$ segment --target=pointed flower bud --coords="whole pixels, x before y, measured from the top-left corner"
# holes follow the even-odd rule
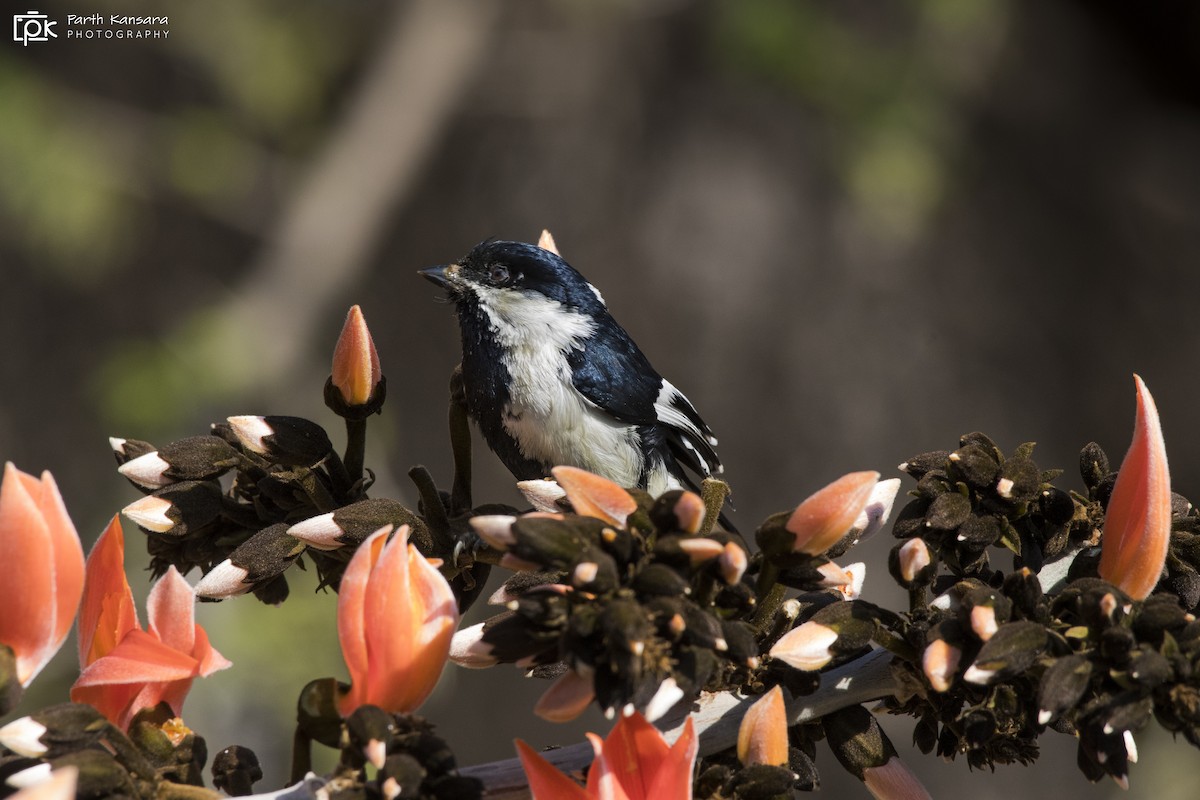
[[[14,794],[10,795],[10,800],[73,800],[76,796],[79,773],[79,767],[72,765],[67,765],[51,771],[49,763],[43,765],[49,773],[47,777],[33,785],[27,786]]]
[[[636,511],[637,505],[632,496],[613,481],[575,467],[559,466],[552,469],[552,473],[565,492],[568,500],[577,514],[593,517],[623,528],[629,515]]]
[[[1059,715],[1073,707],[1080,701],[1089,685],[1092,674],[1092,665],[1087,656],[1080,654],[1072,654],[1056,659],[1043,675],[1038,687],[1038,723],[1044,725]]]
[[[688,719],[680,736],[673,745],[668,745],[662,735],[637,711],[621,718],[604,741],[594,734],[587,734],[595,751],[595,759],[588,771],[586,789],[577,784],[522,741],[517,740],[516,745],[534,800],[609,800],[615,798],[637,798],[690,799],[692,795],[692,774],[698,750],[698,743],[692,720]]]
[[[305,543],[290,534],[288,523],[277,523],[259,531],[233,550],[228,559],[210,570],[197,585],[195,591],[198,596],[216,599],[221,599],[250,591],[284,573],[305,549]]]
[[[1170,536],[1171,518],[1171,500],[1170,481],[1164,440],[1155,403],[1141,378],[1135,375],[1137,403],[1133,440],[1122,464],[1106,510],[1099,567],[1099,574],[1136,600],[1145,599],[1158,583],[1165,563]]]
[[[556,481],[547,479],[537,479],[533,480],[518,481],[517,488],[536,511],[553,513],[564,511],[563,507],[559,505],[559,501],[565,499],[566,494],[562,487]]]
[[[539,247],[556,255],[561,255],[558,250],[553,236],[548,229],[543,229],[539,237],[538,244]]]
[[[232,446],[222,438],[212,435],[197,435],[178,440],[158,449],[142,452],[135,457],[123,460],[118,472],[141,487],[147,489],[157,489],[181,481],[204,481],[216,479],[237,465],[238,455]],[[114,449],[121,460],[121,453],[131,452],[130,443],[119,439],[122,443],[120,452]]]
[[[725,583],[732,586],[740,582],[748,567],[749,560],[745,550],[736,543],[729,542],[724,545],[723,551],[718,558],[718,564],[722,578]]]
[[[811,555],[817,555],[831,548],[849,531],[864,509],[879,478],[879,472],[865,471],[847,474],[819,490],[800,504],[789,517],[785,527],[794,537],[793,550]]]
[[[189,480],[170,484],[126,506],[122,511],[127,518],[148,531],[176,536],[184,536],[200,529],[214,521],[221,512],[223,500],[219,484],[212,480],[198,481]]]
[[[778,766],[787,766],[789,758],[788,727],[782,690],[777,684],[753,704],[747,711],[740,724],[737,745],[738,760],[745,766],[759,765]]]
[[[902,481],[897,478],[878,481],[872,489],[865,506],[852,525],[850,529],[827,553],[830,557],[838,557],[860,542],[866,540],[882,529],[889,518]]]
[[[914,537],[898,545],[895,552],[897,561],[895,573],[904,586],[908,586],[915,582],[919,575],[925,577],[925,569],[933,564],[932,554],[924,540],[918,537]]]
[[[360,306],[354,305],[350,309],[335,348],[332,372],[332,380],[345,402],[350,405],[365,405],[382,376],[379,358]]]
[[[771,649],[770,655],[783,661],[793,668],[810,671],[820,669],[838,656],[855,652],[868,645],[877,627],[877,623],[871,613],[871,605],[856,601],[839,601],[822,608],[807,621],[783,636]]]
[[[55,758],[95,744],[107,728],[107,722],[96,709],[88,705],[73,703],[61,703],[41,709],[28,716],[10,722],[0,728],[0,745],[20,755],[30,758]]]
[[[343,655],[351,676],[351,688],[338,704],[344,716],[365,704],[373,704],[393,713],[412,713],[434,688],[446,660],[459,615],[453,592],[443,576],[408,542],[409,528],[403,525],[389,542],[390,527],[379,530],[361,545],[345,570],[338,597],[338,629]]]
[[[1046,629],[1040,624],[1029,620],[1005,623],[987,641],[980,650],[974,662],[963,675],[965,682],[983,685],[1018,674],[1029,668],[1045,648],[1047,637]]]
[[[356,547],[374,532],[388,524],[398,527],[407,523],[414,532],[411,538],[418,539],[418,531],[424,530],[424,523],[410,510],[399,502],[386,498],[371,498],[346,505],[334,511],[312,517],[294,524],[287,530],[288,534],[319,550],[334,550],[343,547]]]
[[[229,417],[227,421],[238,441],[246,450],[281,464],[295,466],[313,466],[325,459],[332,451],[333,447],[324,428],[304,418],[287,416],[262,416],[244,415]]]
[[[933,689],[938,692],[947,692],[951,686],[963,653],[959,648],[943,639],[934,639],[926,648],[922,656],[922,668]]]
[[[330,382],[337,395],[336,399],[348,407],[361,407],[371,405],[380,406],[383,399],[374,397],[382,388],[383,379],[378,354],[360,307],[354,304],[350,309],[335,348]]]
[[[59,649],[68,634],[81,598],[84,580],[84,558],[79,538],[51,474],[45,471],[40,478],[21,472],[11,462],[6,464],[0,486],[0,553],[4,554],[5,578],[0,584],[0,644],[8,645],[15,657],[16,679],[22,686],[27,686]]]

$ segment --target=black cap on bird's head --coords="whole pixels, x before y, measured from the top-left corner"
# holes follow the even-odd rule
[[[540,296],[557,301],[570,308],[586,310],[605,306],[599,293],[581,274],[554,252],[532,244],[511,241],[485,240],[456,263],[419,270],[419,274],[448,291],[452,299],[458,302],[485,294],[519,293],[528,296]]]

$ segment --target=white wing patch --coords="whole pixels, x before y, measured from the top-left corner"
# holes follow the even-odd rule
[[[659,421],[676,429],[681,433],[680,442],[696,455],[696,460],[707,477],[712,471],[704,454],[699,452],[691,440],[706,442],[711,446],[719,444],[716,438],[703,432],[683,409],[690,409],[695,413],[690,401],[664,377],[659,394],[655,402],[655,413]],[[718,473],[723,471],[718,463],[715,468]]]

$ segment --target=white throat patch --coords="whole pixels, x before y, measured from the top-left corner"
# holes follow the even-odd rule
[[[568,464],[601,474],[627,487],[639,483],[643,464],[636,427],[618,421],[583,397],[573,386],[567,354],[581,348],[596,328],[592,319],[547,297],[477,285],[472,286],[481,308],[504,351],[503,362],[511,378],[509,403],[502,411],[504,428],[517,442],[526,458],[553,465]]]

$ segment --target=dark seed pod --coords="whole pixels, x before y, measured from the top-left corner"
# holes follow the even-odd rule
[[[1094,491],[1104,478],[1110,474],[1111,470],[1108,458],[1101,447],[1096,442],[1089,442],[1081,451],[1079,459],[1080,474],[1085,485],[1090,490]]]
[[[1073,654],[1055,660],[1042,676],[1038,690],[1039,724],[1047,724],[1075,706],[1082,698],[1089,685],[1092,674],[1092,664],[1085,655]]]
[[[1001,466],[994,449],[974,443],[960,448],[949,455],[954,473],[969,485],[978,490],[990,489],[994,484],[1000,472]]]
[[[899,469],[919,481],[929,472],[936,469],[943,469],[950,453],[943,450],[924,453],[912,457],[905,462],[899,465]]]
[[[963,675],[963,679],[969,683],[984,685],[1009,678],[1028,669],[1045,649],[1047,636],[1046,630],[1041,624],[1025,621],[1016,621],[1002,625],[980,650],[973,664]]]
[[[233,745],[222,750],[215,756],[212,766],[213,786],[231,796],[245,796],[253,793],[253,784],[262,779],[263,773],[257,757],[251,749],[239,745]]]
[[[970,518],[972,509],[968,498],[957,492],[946,492],[933,501],[925,515],[926,526],[938,531],[950,531],[955,530]]]

